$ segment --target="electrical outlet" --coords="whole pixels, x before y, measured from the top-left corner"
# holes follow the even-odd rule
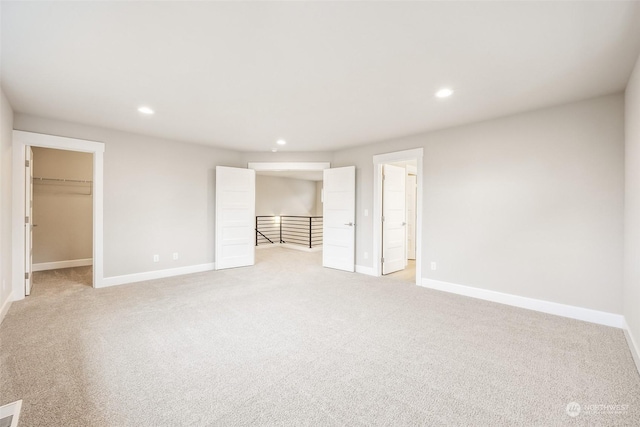
[[[153,262],[159,262],[159,256],[158,254],[154,254],[153,257]]]
[[[431,262],[431,270],[436,270],[437,268],[436,262]]]
[[[367,217],[369,216],[369,211],[368,209],[364,209],[364,216]]]
[[[364,252],[364,259],[368,259],[368,252]]]
[[[178,260],[179,258],[179,254],[176,252],[174,252],[172,257],[174,261],[175,260]]]

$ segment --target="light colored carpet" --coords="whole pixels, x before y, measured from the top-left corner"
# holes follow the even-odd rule
[[[34,296],[13,304],[0,328],[0,404],[23,398],[22,426],[156,426],[265,425],[597,425],[640,426],[640,380],[621,330],[605,327],[425,289],[404,282],[320,268],[320,255],[278,248],[259,252],[256,267],[204,273],[95,290],[71,276],[35,287]],[[573,419],[565,412],[568,402],[579,402],[583,411]],[[628,405],[605,409],[595,405]],[[88,275],[76,270],[77,279]]]
[[[408,260],[408,265],[404,269],[384,276],[398,280],[411,283],[416,283],[416,273],[415,260]]]

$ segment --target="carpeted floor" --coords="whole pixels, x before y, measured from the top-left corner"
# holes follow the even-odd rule
[[[320,254],[278,249],[259,251],[255,267],[204,273],[95,290],[86,285],[87,270],[58,271],[47,284],[36,283],[33,296],[13,304],[0,328],[0,405],[23,398],[21,426],[190,426],[233,425],[534,425],[538,426],[581,425],[640,426],[640,380],[621,330],[434,291],[389,278],[378,278],[320,268]],[[568,403],[577,402],[582,410],[575,418],[567,414]]]

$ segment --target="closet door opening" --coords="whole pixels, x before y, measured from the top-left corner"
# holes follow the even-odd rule
[[[93,286],[93,153],[38,147],[29,147],[32,153],[30,165],[32,194],[31,217],[31,240],[25,242],[30,254],[32,274],[30,284],[34,292],[62,292],[74,286]],[[26,294],[32,293],[27,285]]]
[[[104,144],[99,142],[13,130],[13,190],[12,199],[14,208],[12,217],[13,295],[14,300],[23,299],[27,294],[27,286],[31,292],[34,288],[29,282],[35,270],[47,271],[53,267],[74,268],[76,263],[88,264],[79,267],[90,267],[89,278],[84,282],[89,286],[102,287],[104,282],[103,241],[103,218]],[[36,212],[30,215],[31,208],[28,201],[31,196],[29,191],[32,187],[36,199],[39,194],[69,193],[74,192],[74,197],[82,198],[91,205],[90,226],[84,227],[79,223],[75,224],[82,234],[88,234],[91,239],[89,245],[90,253],[79,250],[86,247],[81,243],[68,244],[73,240],[68,234],[58,241],[64,248],[60,256],[47,259],[39,250],[41,224],[38,215],[38,200],[34,201]],[[78,172],[65,163],[56,164],[57,160],[53,160],[49,170],[37,169],[39,161],[37,148],[53,149],[53,154],[72,153],[88,156],[90,168],[89,176],[68,174]],[[34,160],[33,179],[30,170],[31,164],[26,160]],[[32,239],[30,235],[35,239],[36,253],[33,253]],[[34,150],[34,159],[28,159],[28,153]],[[35,254],[32,269],[29,259]],[[43,187],[48,184],[55,189]],[[44,159],[43,167],[49,161]],[[48,218],[42,218],[47,223]]]

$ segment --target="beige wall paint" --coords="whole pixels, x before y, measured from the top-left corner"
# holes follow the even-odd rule
[[[629,333],[632,337],[636,348],[636,353],[640,355],[640,56],[625,91],[625,210],[624,214],[625,220],[624,288],[623,297],[623,313],[629,327]]]
[[[311,216],[315,215],[316,207],[316,182],[306,180],[286,178],[270,176],[256,175],[256,215],[292,215]]]
[[[240,166],[240,155],[233,151],[171,141],[112,130],[79,125],[60,121],[19,114],[15,118],[14,128],[20,130],[105,142],[104,165],[104,259],[105,277],[109,277],[179,267],[199,265],[214,262],[215,167],[219,165]],[[173,252],[179,252],[179,259],[174,261],[171,256]],[[154,253],[160,256],[160,262],[153,262]]]
[[[12,247],[11,243],[12,239],[12,135],[14,116],[12,108],[3,91],[0,88],[0,202],[0,308],[2,308],[7,301],[11,299],[12,287]]]
[[[615,313],[622,313],[622,239],[624,142],[623,125],[624,108],[622,95],[613,95],[470,125],[335,152],[333,167],[356,165],[357,198],[356,203],[356,264],[372,267],[372,261],[363,257],[364,251],[372,253],[372,155],[424,147],[423,206],[423,277],[436,280]],[[437,261],[437,271],[426,269],[430,261]],[[363,216],[364,209],[369,209],[370,216]]]
[[[93,223],[92,194],[91,184],[68,183],[34,179],[33,196],[33,220],[36,225],[33,232],[33,264],[86,259],[92,258],[93,247],[92,238]],[[93,155],[88,153],[33,147],[33,170],[35,178],[44,178],[91,181],[93,177]]]
[[[357,199],[356,264],[370,267],[372,263],[362,257],[365,251],[372,253],[372,155],[420,147],[425,148],[424,177],[423,265],[438,261],[438,271],[423,270],[427,278],[614,313],[622,313],[623,116],[623,96],[613,95],[456,128],[363,146],[333,153],[239,153],[20,115],[16,115],[16,129],[103,141],[105,145],[105,272],[109,276],[205,263],[213,261],[213,197],[215,165],[245,166],[248,161],[330,161],[334,167],[356,165]],[[179,264],[166,260],[174,250],[182,253]],[[151,254],[160,253],[161,263],[152,264]],[[370,215],[364,218],[363,209],[369,209]]]

